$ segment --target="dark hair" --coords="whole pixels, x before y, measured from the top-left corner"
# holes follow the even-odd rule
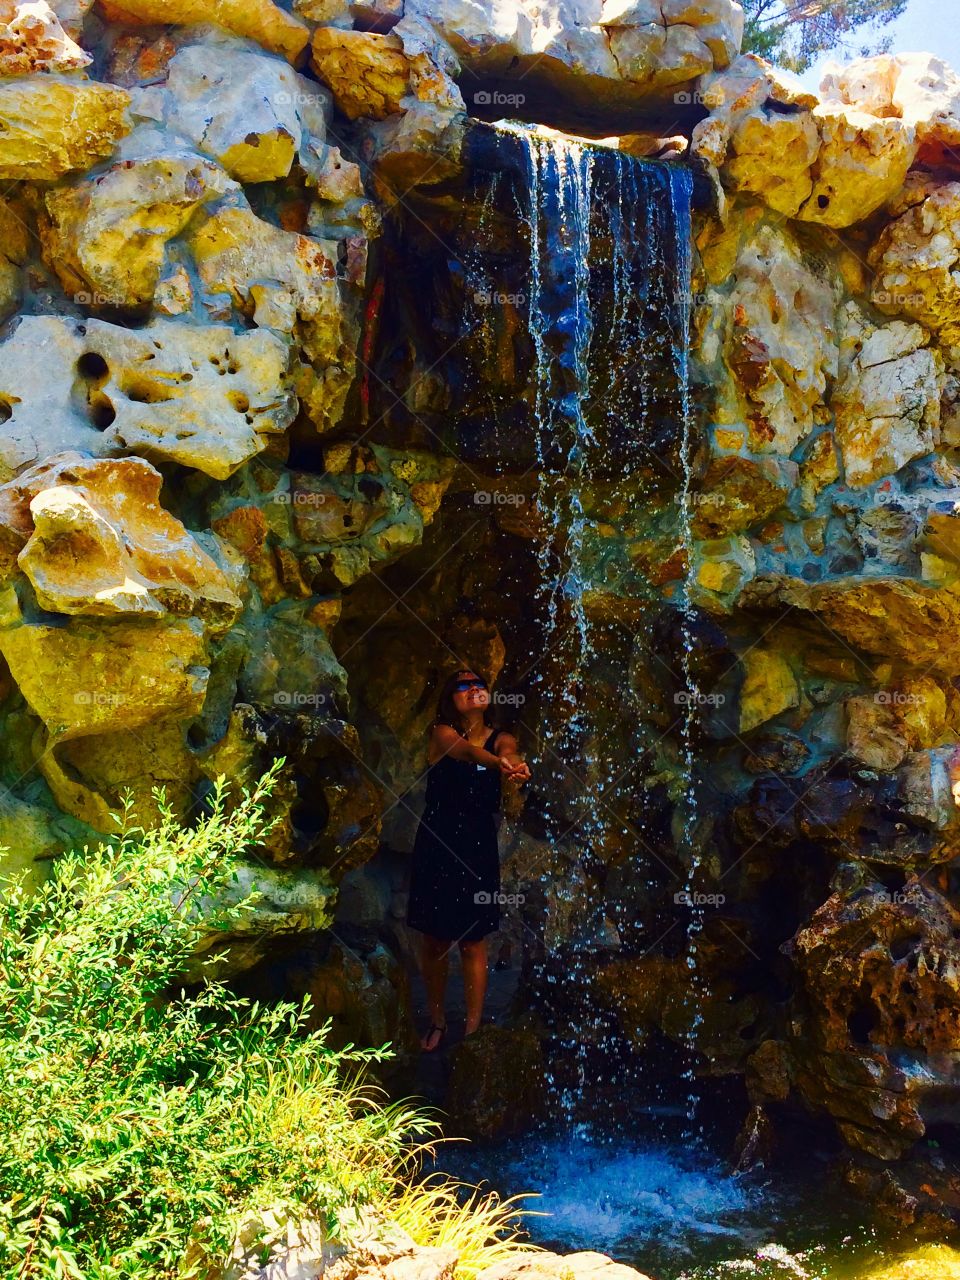
[[[470,667],[459,667],[448,675],[444,682],[439,695],[435,717],[431,727],[442,724],[451,726],[459,733],[465,737],[462,717],[454,705],[453,697],[457,683],[464,675],[475,675],[489,692],[491,687],[481,673]],[[483,723],[494,728],[492,701],[483,711]]]

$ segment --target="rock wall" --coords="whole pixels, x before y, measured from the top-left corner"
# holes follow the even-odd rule
[[[957,1196],[952,1165],[960,1044],[956,787],[960,780],[960,291],[960,79],[930,55],[885,55],[830,72],[818,97],[739,50],[743,15],[733,0],[461,5],[378,0],[190,4],[190,0],[33,0],[0,9],[0,626],[4,864],[38,875],[60,848],[112,829],[124,789],[148,821],[157,784],[187,820],[219,773],[249,781],[282,754],[275,835],[249,870],[261,907],[230,956],[256,990],[311,991],[343,1039],[410,1042],[401,920],[405,862],[419,810],[423,737],[440,675],[456,658],[496,677],[534,757],[558,710],[550,689],[570,687],[584,715],[564,724],[562,769],[542,755],[528,802],[504,829],[505,877],[526,899],[506,927],[524,957],[516,1036],[561,1079],[569,1040],[625,1066],[694,1052],[700,1074],[745,1081],[753,1136],[797,1113],[813,1113],[851,1154],[850,1183],[904,1222],[942,1224]],[[635,156],[682,156],[697,178],[693,296],[660,299],[653,312],[691,304],[690,415],[684,419],[676,327],[652,328],[643,349],[602,349],[589,376],[619,392],[595,466],[568,479],[538,429],[537,342],[529,323],[531,228],[516,194],[526,179],[516,141],[480,122],[509,115],[613,141],[597,162],[590,267],[599,333],[613,333],[619,245],[652,246],[649,192],[615,203]],[[534,601],[568,556],[574,508],[582,591],[549,625]],[[542,293],[562,379],[570,377],[562,292]]]

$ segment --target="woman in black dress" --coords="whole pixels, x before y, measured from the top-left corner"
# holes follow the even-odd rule
[[[425,808],[415,838],[407,923],[423,934],[420,956],[432,1024],[420,1043],[425,1052],[438,1049],[446,1030],[444,1002],[451,948],[459,944],[465,987],[467,1036],[480,1026],[487,976],[486,936],[498,929],[500,881],[496,813],[500,806],[501,777],[515,786],[530,778],[530,772],[517,753],[517,740],[512,734],[489,726],[490,692],[485,680],[469,669],[459,669],[447,679],[441,691],[436,717],[430,728]]]

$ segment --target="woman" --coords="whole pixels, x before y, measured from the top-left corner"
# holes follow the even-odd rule
[[[423,934],[420,956],[432,1024],[420,1042],[425,1052],[438,1050],[446,1032],[444,1004],[451,948],[458,943],[461,955],[466,1001],[466,1035],[472,1034],[480,1025],[487,980],[486,936],[498,929],[500,880],[495,812],[500,806],[501,777],[516,787],[531,776],[518,754],[514,735],[489,726],[490,692],[486,681],[470,669],[459,669],[448,677],[440,693],[435,720],[430,727],[425,807],[415,838],[407,924]]]

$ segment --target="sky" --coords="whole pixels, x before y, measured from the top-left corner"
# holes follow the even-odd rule
[[[882,29],[882,34],[892,36],[891,52],[931,51],[947,62],[960,74],[960,0],[910,0],[902,17]],[[822,71],[822,62],[803,75],[802,80],[811,90],[819,87]],[[829,54],[822,61],[830,60]]]

